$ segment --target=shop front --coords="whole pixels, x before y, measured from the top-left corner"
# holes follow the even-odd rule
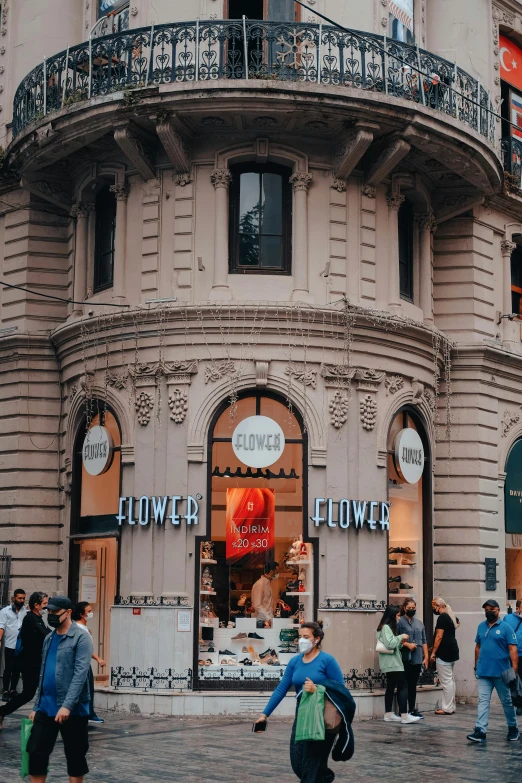
[[[505,469],[506,473],[504,497],[505,503],[506,573],[506,604],[515,612],[517,599],[522,599],[522,483],[521,479],[522,471],[522,439],[517,439],[510,449]]]

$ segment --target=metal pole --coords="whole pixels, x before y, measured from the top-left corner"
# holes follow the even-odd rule
[[[417,67],[418,69],[417,76],[419,87],[419,102],[423,105],[425,105],[424,84],[421,71],[420,52],[419,46],[417,43]]]
[[[320,22],[319,27],[319,35],[317,55],[317,79],[318,83],[321,83],[321,53],[322,31],[322,22]]]
[[[458,118],[457,105],[457,101],[459,96],[458,83],[458,69],[456,61],[454,65],[453,80],[453,84],[455,85],[454,94],[455,107],[454,110],[455,112],[454,116]]]
[[[388,64],[387,41],[387,37],[385,34],[383,37],[384,59],[384,71],[383,75],[384,81],[384,88],[385,94],[388,94]]]
[[[481,123],[481,111],[480,96],[480,92],[481,84],[479,80],[477,80],[477,130],[480,131]]]
[[[196,61],[195,80],[198,81],[199,79],[199,18],[196,21],[196,38],[195,47]]]
[[[247,43],[246,20],[246,16],[244,15],[242,16],[243,24],[243,34],[244,42],[243,40],[244,48],[244,61],[245,79],[248,80],[248,48]]]
[[[65,62],[65,74],[63,79],[62,98],[62,106],[63,108],[65,98],[67,82],[68,67],[69,55],[69,43],[67,46]]]
[[[46,58],[44,55],[43,64],[43,109],[44,117],[47,113],[47,75],[46,62]]]
[[[149,66],[147,69],[147,73],[145,83],[145,87],[149,86],[148,85],[149,79],[151,75],[152,68],[153,48],[154,22],[151,24],[150,43]]]
[[[88,96],[90,100],[92,93],[92,39],[90,35],[89,40],[89,75]]]

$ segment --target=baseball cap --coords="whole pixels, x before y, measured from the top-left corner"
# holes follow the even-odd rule
[[[73,609],[73,605],[70,599],[66,596],[56,596],[49,599],[47,609],[53,611]]]
[[[490,606],[498,608],[500,608],[499,604],[498,603],[495,599],[488,599],[482,606],[482,608],[485,608],[486,606]]]

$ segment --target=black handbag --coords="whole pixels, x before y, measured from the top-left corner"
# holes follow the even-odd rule
[[[411,659],[411,651],[407,648],[403,646],[401,648],[401,653],[403,664],[410,663]]]

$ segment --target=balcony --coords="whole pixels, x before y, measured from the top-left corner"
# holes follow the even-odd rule
[[[17,87],[13,109],[13,137],[19,134],[29,125],[77,103],[123,91],[180,83],[207,83],[219,80],[258,80],[308,83],[346,87],[402,99],[454,118],[492,143],[494,139],[494,117],[488,93],[473,77],[448,61],[421,49],[375,35],[313,24],[248,21],[218,20],[167,24],[155,27],[127,30],[96,38],[61,52],[35,67]]]

